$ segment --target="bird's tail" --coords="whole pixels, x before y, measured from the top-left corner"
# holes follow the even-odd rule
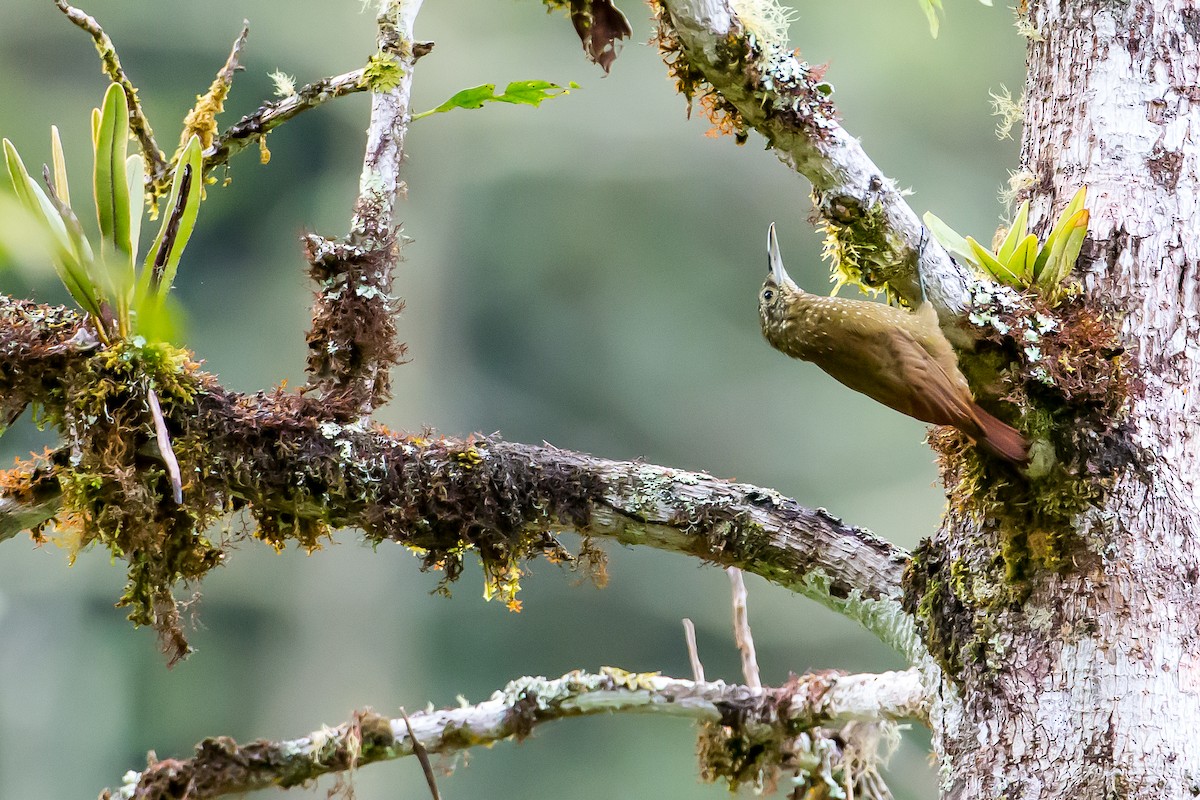
[[[1030,443],[1018,430],[990,414],[976,404],[973,409],[975,421],[979,429],[977,443],[994,454],[1009,461],[1018,466],[1028,465]]]

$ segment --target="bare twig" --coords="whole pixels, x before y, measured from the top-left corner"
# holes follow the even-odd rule
[[[430,753],[443,754],[528,735],[535,726],[561,718],[612,713],[651,713],[744,727],[769,726],[791,733],[819,726],[855,721],[922,720],[926,713],[926,700],[915,671],[862,675],[815,674],[801,677],[779,690],[689,681],[606,668],[597,673],[573,672],[552,681],[541,677],[518,679],[480,704],[412,714],[408,719],[391,720],[362,711],[350,722],[289,741],[257,741],[242,746],[227,737],[202,741],[192,759],[159,761],[140,773],[127,773],[126,782],[112,797],[164,800],[178,796],[172,787],[189,787],[187,797],[200,800],[275,786],[293,786],[326,774],[412,754],[417,742]]]
[[[736,643],[741,656],[743,676],[747,686],[754,688],[761,688],[761,682],[754,643],[748,616],[747,592],[742,571],[735,567],[728,567],[726,571],[731,581],[733,616],[733,625]]]
[[[409,716],[401,706],[400,713],[405,725],[411,747],[421,766],[433,800],[441,800],[436,778],[426,749],[416,734]]]
[[[57,7],[77,26],[91,35],[101,59],[103,71],[111,81],[118,83],[125,89],[130,121],[130,129],[138,140],[149,167],[148,174],[161,176],[169,173],[170,167],[165,156],[156,144],[150,124],[139,103],[136,89],[123,70],[113,43],[94,18],[63,0],[54,0]]]
[[[685,632],[685,639],[694,681],[703,683],[705,678],[703,665],[699,657],[694,624],[691,619],[685,618],[682,621]]]
[[[157,394],[153,388],[147,388],[147,395],[148,404],[153,420],[159,452],[166,466],[172,489],[172,496],[176,505],[181,505],[183,501],[181,472],[177,458],[172,447],[170,439]]]

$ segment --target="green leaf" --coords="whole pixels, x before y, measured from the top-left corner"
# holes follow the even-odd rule
[[[144,157],[140,154],[135,154],[128,157],[126,161],[126,180],[129,199],[130,250],[129,255],[131,263],[136,263],[142,220],[144,214],[145,198],[144,180],[145,176],[145,166]]]
[[[952,255],[968,263],[980,266],[968,242],[959,234],[938,217],[931,212],[926,212],[923,217],[924,224],[936,240]]]
[[[502,94],[495,94],[495,84],[486,84],[462,90],[435,108],[415,115],[413,119],[419,119],[433,114],[447,112],[457,108],[468,109],[477,109],[489,102],[500,102],[525,105],[538,106],[545,100],[567,94],[572,89],[579,88],[575,82],[570,82],[567,87],[541,80],[510,82]]]
[[[137,334],[149,342],[177,342],[183,339],[187,321],[184,307],[172,296],[143,297],[135,308]]]
[[[1067,278],[1075,265],[1087,234],[1090,213],[1088,209],[1084,208],[1077,211],[1065,224],[1057,236],[1042,270],[1037,279],[1038,286],[1053,298],[1058,288]]]
[[[1033,271],[1038,253],[1038,241],[1035,235],[1029,234],[1015,247],[1013,252],[1005,262],[1010,272],[1018,276],[1022,285],[1029,285],[1033,280]]]
[[[1002,262],[1008,263],[1017,246],[1022,243],[1028,234],[1027,225],[1029,206],[1028,200],[1021,205],[1016,214],[1005,238],[996,253],[997,258]]]
[[[1055,245],[1067,224],[1079,211],[1083,209],[1086,197],[1086,186],[1081,186],[1058,217],[1050,233],[1044,242],[1035,267],[1035,277],[1039,277],[1046,264]]]
[[[509,83],[504,93],[496,97],[496,100],[509,103],[530,105],[537,107],[545,100],[568,93],[570,89],[579,88],[577,83],[572,82],[567,89],[557,84],[542,80],[528,80]]]
[[[202,147],[198,136],[192,135],[177,162],[167,209],[163,214],[160,229],[148,252],[139,281],[138,296],[142,298],[156,297],[161,299],[169,292],[183,251],[194,229],[200,205],[203,180],[203,162]],[[186,181],[186,193],[182,190]]]
[[[51,125],[51,144],[54,184],[55,192],[64,205],[71,206],[68,179],[65,162],[65,158],[57,126]]]
[[[29,174],[14,145],[4,138],[3,146],[6,165],[17,199],[51,235],[55,252],[55,269],[66,288],[83,309],[94,317],[99,328],[104,329],[99,289],[95,284],[89,271],[91,264],[92,252],[73,213],[67,221],[51,200]],[[68,227],[68,221],[75,223]]]
[[[931,36],[934,38],[938,37],[940,25],[940,13],[942,9],[942,4],[941,0],[917,0],[928,21]]]
[[[106,93],[101,107],[95,141],[95,161],[93,186],[101,240],[101,253],[110,245],[126,256],[130,253],[129,195],[126,177],[126,156],[128,137],[128,115],[125,90],[118,84],[112,83]]]
[[[0,272],[9,268],[15,268],[19,274],[28,276],[30,280],[42,280],[49,271],[57,277],[55,262],[58,246],[53,235],[44,224],[40,216],[29,211],[22,201],[4,187],[0,192]]]
[[[997,280],[1007,285],[1020,287],[1021,283],[1019,277],[1010,270],[1007,265],[1001,262],[988,250],[971,237],[965,238],[980,265]]]

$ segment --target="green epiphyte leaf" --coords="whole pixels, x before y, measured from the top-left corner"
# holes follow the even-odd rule
[[[102,242],[101,252],[109,245],[127,257],[132,249],[130,241],[129,196],[126,174],[126,159],[129,125],[125,90],[118,84],[112,83],[106,93],[100,111],[95,137],[95,160],[93,185],[97,216]]]
[[[184,337],[184,330],[186,326],[186,315],[183,307],[174,296],[166,295],[147,299],[136,306],[136,332],[148,342],[180,342]]]
[[[1029,200],[1022,203],[1015,216],[1005,238],[996,252],[996,256],[1001,262],[1008,263],[1017,246],[1022,243],[1028,234],[1027,226],[1029,206]]]
[[[51,125],[51,144],[54,186],[55,192],[63,204],[70,206],[71,204],[68,179],[63,150],[59,133],[57,126]]]
[[[144,214],[145,196],[144,184],[145,172],[145,164],[144,157],[140,154],[135,154],[128,157],[126,161],[126,181],[129,199],[129,215],[131,248],[129,254],[131,263],[136,263],[142,220]]]
[[[1037,278],[1039,287],[1052,297],[1056,295],[1076,263],[1086,237],[1090,214],[1088,209],[1084,208],[1079,210],[1068,219],[1056,238],[1043,269]]]
[[[54,265],[60,278],[72,296],[86,312],[93,316],[102,331],[104,326],[99,291],[90,274],[92,251],[68,207],[60,206],[68,212],[70,219],[65,219],[61,211],[29,174],[15,147],[9,140],[3,139],[3,146],[6,166],[17,199],[51,235],[55,252]]]
[[[940,14],[942,10],[942,4],[941,0],[917,0],[928,21],[931,37],[937,38],[940,27]]]
[[[200,205],[203,180],[203,154],[199,138],[193,135],[181,153],[176,166],[167,208],[157,235],[148,252],[139,283],[138,298],[164,297],[170,289],[183,251],[194,229]]]
[[[1006,262],[1010,272],[1018,276],[1022,285],[1029,285],[1033,280],[1033,269],[1038,253],[1038,241],[1035,235],[1029,234],[1018,244]]]
[[[1018,276],[1011,271],[1006,264],[1001,262],[988,250],[971,237],[966,237],[967,242],[975,256],[976,260],[983,268],[987,272],[1000,282],[1012,286],[1020,286],[1021,282]]]
[[[923,217],[924,224],[936,240],[953,256],[977,266],[981,266],[967,240],[931,212],[926,212]]]
[[[1050,233],[1043,243],[1042,249],[1035,266],[1034,276],[1039,278],[1057,241],[1070,220],[1083,209],[1086,198],[1086,186],[1082,186],[1073,196],[1057,219]]]

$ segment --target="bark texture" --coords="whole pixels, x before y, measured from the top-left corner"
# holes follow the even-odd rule
[[[933,723],[945,798],[1136,798],[1193,797],[1200,794],[1200,601],[1200,512],[1197,501],[1197,389],[1200,351],[1197,276],[1200,251],[1196,137],[1200,134],[1200,10],[1188,0],[1138,0],[1132,3],[1035,1],[1029,4],[1029,69],[1022,167],[1029,180],[1026,192],[1045,233],[1055,213],[1079,185],[1088,185],[1092,235],[1077,269],[1092,307],[1113,306],[1120,316],[1130,390],[1122,427],[1129,459],[1113,473],[1100,504],[1074,521],[1069,559],[1061,569],[1033,571],[1022,602],[988,603],[985,586],[995,579],[996,551],[978,545],[992,533],[967,515],[952,515],[929,553],[944,584],[940,617],[929,628],[929,640],[970,642],[957,652],[956,692],[935,711]]]

